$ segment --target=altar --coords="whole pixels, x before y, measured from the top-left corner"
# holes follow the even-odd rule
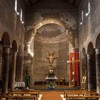
[[[47,58],[49,61],[49,67],[48,74],[45,78],[47,84],[47,88],[50,89],[54,89],[56,86],[56,80],[58,79],[54,72],[53,64],[55,59],[57,59],[57,57],[54,57],[54,52],[49,52],[49,56]]]
[[[57,86],[56,82],[57,78],[56,76],[51,78],[47,76],[45,79],[46,79],[47,87],[49,89],[53,89]]]
[[[58,78],[57,77],[54,73],[53,70],[51,71],[49,71],[48,77],[47,75],[45,79],[46,81],[48,90],[49,89],[54,89],[56,86],[57,85],[56,82]]]
[[[25,87],[25,82],[16,82],[14,88],[17,89],[24,89]]]

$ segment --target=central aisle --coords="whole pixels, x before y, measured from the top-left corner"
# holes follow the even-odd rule
[[[62,100],[61,96],[59,95],[63,94],[63,92],[53,91],[47,91],[45,92],[41,92],[42,96],[42,99],[40,100]]]

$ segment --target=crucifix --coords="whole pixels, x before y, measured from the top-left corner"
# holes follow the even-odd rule
[[[49,52],[49,56],[46,58],[50,61],[49,62],[50,67],[52,67],[54,60],[58,58],[56,57],[54,57],[54,52]]]
[[[67,63],[72,63],[72,77],[70,85],[73,85],[74,87],[75,83],[75,62],[80,62],[78,59],[76,60],[73,54],[72,60],[68,60]]]

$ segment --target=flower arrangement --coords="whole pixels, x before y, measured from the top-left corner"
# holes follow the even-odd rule
[[[54,89],[55,87],[54,86],[54,82],[49,82],[48,87],[50,89]]]

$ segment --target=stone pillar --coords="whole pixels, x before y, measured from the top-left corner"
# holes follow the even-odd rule
[[[13,90],[14,88],[15,83],[16,71],[16,59],[17,53],[18,52],[14,51],[13,52],[12,64],[12,68],[11,79],[11,85],[10,89]]]
[[[2,93],[4,94],[8,92],[8,86],[9,72],[9,60],[10,48],[8,47],[4,47],[3,50],[3,74],[2,72],[3,80],[2,78],[3,82],[1,83],[3,83],[2,88]]]
[[[18,53],[17,56],[17,69],[16,73],[17,71],[16,78],[17,83],[18,82],[22,82],[23,80],[23,62],[24,58],[23,60],[23,54]]]
[[[93,89],[92,78],[92,71],[91,71],[93,63],[92,65],[92,54],[87,54],[87,64],[88,76],[87,75],[88,81],[88,91],[91,91]]]
[[[95,49],[96,51],[96,82],[97,86],[96,84],[97,88],[96,86],[97,90],[97,94],[98,92],[100,95],[100,49]]]

